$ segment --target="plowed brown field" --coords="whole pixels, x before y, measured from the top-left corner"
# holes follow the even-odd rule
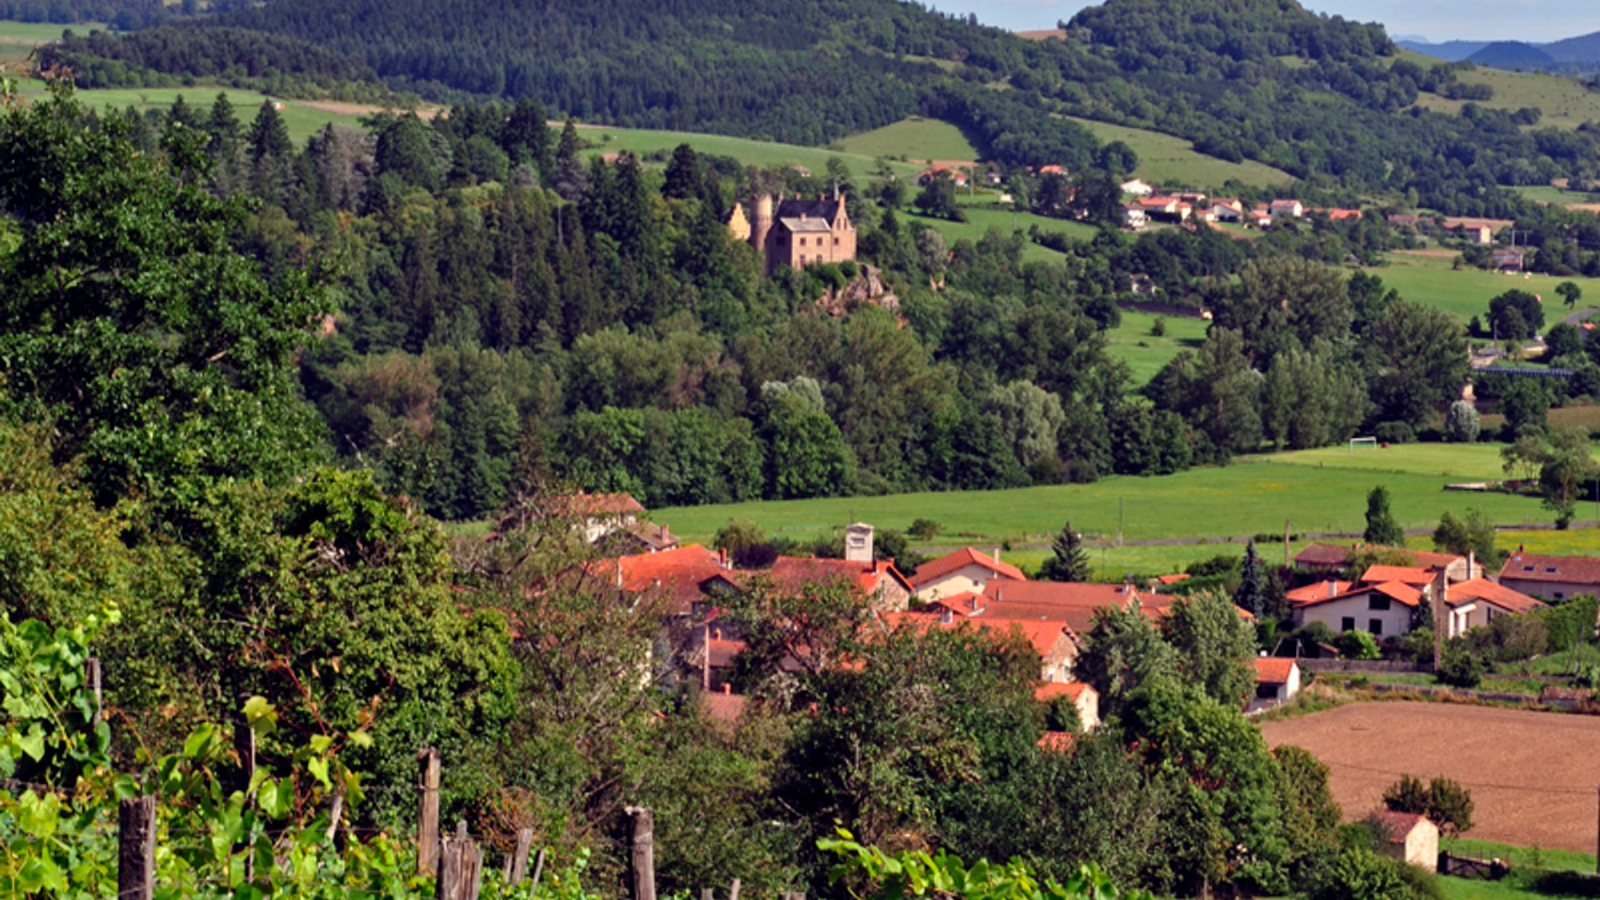
[[[1487,707],[1410,702],[1355,703],[1315,714],[1262,724],[1263,733],[1270,746],[1289,744],[1303,747],[1330,767],[1330,788],[1349,819],[1358,819],[1381,805],[1382,790],[1405,772],[1426,779],[1443,774],[1470,788],[1476,806],[1471,837],[1517,845],[1587,851],[1596,849],[1598,787],[1600,783],[1600,718]]]

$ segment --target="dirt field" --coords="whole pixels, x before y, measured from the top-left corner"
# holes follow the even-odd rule
[[[1355,703],[1303,717],[1262,724],[1269,745],[1292,744],[1305,748],[1330,767],[1330,785],[1347,818],[1356,819],[1379,806],[1383,789],[1407,772],[1426,779],[1441,774],[1470,787],[1475,804],[1473,837],[1517,845],[1592,852],[1597,842],[1597,787],[1600,777],[1600,718],[1496,708],[1408,702]]]

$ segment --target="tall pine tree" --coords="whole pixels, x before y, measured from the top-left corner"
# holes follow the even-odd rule
[[[1253,539],[1247,546],[1240,585],[1234,596],[1235,605],[1252,613],[1259,621],[1265,614],[1268,601],[1266,580]]]
[[[1083,546],[1081,538],[1068,521],[1052,543],[1052,556],[1045,560],[1039,574],[1040,579],[1061,582],[1087,582],[1091,575],[1089,554]]]
[[[1363,536],[1365,541],[1375,545],[1395,547],[1404,547],[1405,533],[1391,513],[1389,493],[1384,485],[1380,485],[1373,488],[1367,496],[1366,528]]]

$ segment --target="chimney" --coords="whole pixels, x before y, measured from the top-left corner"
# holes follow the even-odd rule
[[[731,695],[731,684],[725,683],[722,686],[722,693],[725,695]]]
[[[994,547],[993,555],[993,559],[997,563],[1001,561],[1001,547]]]
[[[848,562],[860,563],[865,566],[871,566],[874,560],[873,536],[874,532],[873,525],[862,523],[857,523],[846,527],[845,558]]]
[[[1331,580],[1327,582],[1327,596],[1331,598],[1337,595],[1337,580]]]
[[[1469,550],[1467,559],[1468,567],[1466,576],[1467,580],[1471,580],[1476,577],[1474,573],[1476,568],[1475,559],[1475,551]]]

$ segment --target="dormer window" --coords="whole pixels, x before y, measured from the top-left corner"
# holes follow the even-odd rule
[[[1558,570],[1554,567],[1547,567],[1545,571],[1549,574],[1555,574]]]

